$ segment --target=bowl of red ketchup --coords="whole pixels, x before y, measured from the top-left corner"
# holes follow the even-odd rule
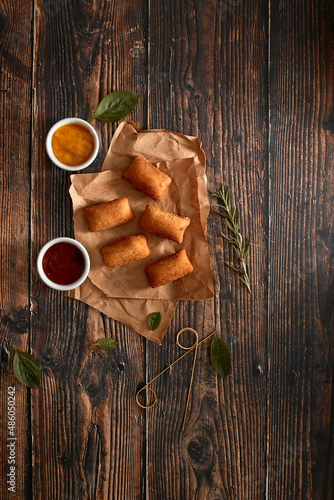
[[[45,284],[54,289],[64,291],[71,290],[81,285],[87,277],[90,269],[90,260],[88,252],[82,244],[72,238],[66,237],[62,237],[51,240],[43,246],[38,255],[37,262],[37,266],[38,274]]]

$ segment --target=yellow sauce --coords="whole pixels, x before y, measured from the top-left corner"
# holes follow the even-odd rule
[[[57,128],[52,136],[51,141],[53,153],[59,161],[65,165],[72,166],[79,166],[86,162],[91,156],[94,150],[94,139],[90,131],[85,126],[75,123],[71,123]]]

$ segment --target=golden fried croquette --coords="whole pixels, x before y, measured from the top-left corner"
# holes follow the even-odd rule
[[[182,243],[185,230],[190,223],[190,218],[176,215],[163,210],[153,205],[148,204],[139,221],[139,226],[144,230],[163,238],[169,239],[178,243]]]
[[[135,216],[132,212],[127,198],[120,198],[114,200],[83,208],[84,213],[88,220],[89,228],[91,232],[101,231],[130,222]]]
[[[137,235],[128,236],[120,238],[105,245],[100,249],[104,258],[105,264],[109,267],[113,268],[124,265],[130,262],[143,259],[151,253],[147,245],[147,240],[145,235],[141,234],[135,234]]]
[[[135,155],[130,166],[123,173],[122,177],[133,185],[138,190],[149,196],[156,201],[160,201],[163,197],[166,189],[171,182],[171,178],[143,158],[137,155]]]
[[[188,258],[184,248],[177,252],[153,263],[147,266],[145,269],[151,288],[156,288],[164,285],[172,281],[174,281],[185,276],[193,271],[193,267]]]

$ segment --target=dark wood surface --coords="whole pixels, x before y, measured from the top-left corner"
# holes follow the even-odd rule
[[[213,500],[224,499],[330,499],[334,496],[333,401],[334,223],[333,8],[330,1],[313,0],[269,2],[264,0],[157,1],[57,0],[9,2],[0,1],[1,104],[0,157],[1,172],[0,317],[1,499]],[[209,188],[217,188],[222,181],[230,185],[233,200],[240,206],[243,236],[250,236],[251,296],[223,262],[233,260],[233,254],[219,234],[226,226],[214,213],[208,219],[208,236],[214,276],[215,298],[205,302],[180,302],[160,348],[97,311],[43,285],[36,272],[36,259],[39,249],[49,238],[74,235],[68,174],[49,163],[44,145],[47,132],[53,123],[66,116],[90,117],[104,94],[123,88],[140,93],[141,103],[131,116],[140,128],[165,128],[199,137],[206,155]],[[202,338],[215,328],[230,346],[233,358],[231,375],[224,380],[218,378],[210,365],[207,345],[200,346],[186,428],[180,432],[192,362],[189,355],[158,381],[159,404],[147,412],[136,405],[134,393],[181,354],[175,343],[176,332],[187,325],[196,328]],[[12,371],[13,346],[33,353],[42,365],[42,382],[39,390],[28,390],[17,382]],[[16,493],[8,492],[8,390],[13,385],[16,392]],[[116,126],[93,122],[101,141],[99,157],[87,172],[99,172]],[[90,341],[98,335],[116,337],[120,346],[112,352],[91,352]]]

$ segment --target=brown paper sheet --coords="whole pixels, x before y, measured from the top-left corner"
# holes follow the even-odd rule
[[[73,216],[76,239],[84,245],[90,255],[91,265],[89,279],[109,297],[139,299],[198,300],[211,298],[213,294],[212,278],[208,248],[200,216],[201,210],[196,169],[192,158],[167,162],[160,162],[155,165],[171,177],[172,181],[162,201],[157,203],[133,188],[126,180],[122,179],[122,173],[128,164],[123,169],[105,171],[98,174],[78,174],[71,176],[72,184],[70,189],[73,205]],[[142,231],[137,223],[147,203],[152,203],[170,212],[189,217],[191,222],[185,233],[184,242],[180,244]],[[134,220],[124,225],[100,232],[90,232],[87,220],[83,212],[83,207],[104,201],[108,201],[120,197],[126,197],[135,216]],[[107,243],[121,237],[138,233],[145,233],[151,253],[147,258],[113,269],[107,267],[104,263],[100,248]],[[184,247],[195,270],[185,277],[161,287],[154,289],[150,287],[144,268],[152,262],[174,253]]]
[[[68,292],[68,295],[73,298],[84,302],[98,310],[104,314],[134,329],[136,332],[159,345],[161,345],[164,336],[178,304],[178,300],[164,300],[122,299],[117,299],[108,297],[87,278],[85,282],[79,287]],[[149,330],[146,321],[148,315],[153,312],[160,312],[162,320],[159,327],[153,331]]]
[[[73,200],[75,237],[84,244],[90,254],[92,263],[89,279],[80,287],[67,295],[85,302],[111,317],[133,328],[139,333],[160,344],[176,307],[178,298],[193,300],[209,298],[213,296],[213,287],[209,256],[205,235],[206,221],[209,210],[205,174],[204,155],[197,138],[187,136],[164,130],[138,131],[132,122],[124,121],[116,130],[100,174],[77,174],[71,177],[72,181],[70,192]],[[150,262],[178,250],[183,246],[148,234],[149,246],[153,248],[151,255],[146,259],[113,270],[104,266],[99,249],[105,243],[122,236],[139,232],[138,221],[147,203],[152,203],[165,209],[191,218],[192,222],[186,231],[184,245],[195,269],[193,273],[173,283],[157,289],[150,289],[143,268]],[[173,182],[168,189],[162,202],[157,203],[135,190],[131,185],[121,178],[122,173],[129,165],[134,154],[139,154],[173,177]],[[113,199],[122,196],[128,197],[136,218],[131,223],[99,233],[90,233],[82,210],[83,206]],[[149,313],[157,310],[161,311],[163,320],[158,330],[151,332],[147,328],[145,319]],[[126,272],[118,275],[120,268]]]
[[[134,122],[128,120],[121,123],[117,129],[114,135],[101,170],[112,170],[123,169],[125,159],[127,158],[129,165],[133,156],[137,154],[142,156],[152,163],[188,158],[193,158],[197,173],[201,205],[201,213],[202,225],[206,229],[207,216],[210,209],[209,201],[207,194],[205,168],[205,156],[200,143],[197,137],[187,136],[171,131],[163,129],[142,130],[138,130]]]

